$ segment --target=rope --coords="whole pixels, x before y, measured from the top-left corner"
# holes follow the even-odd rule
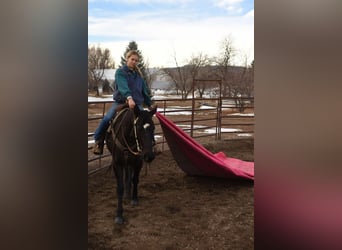
[[[133,122],[134,131],[134,135],[137,147],[137,151],[134,151],[128,143],[125,137],[123,129],[122,131],[122,135],[121,135],[124,141],[125,146],[118,140],[117,135],[119,132],[121,127],[122,127],[124,119],[125,118],[127,114],[128,108],[125,109],[121,110],[114,119],[113,122],[113,126],[117,120],[119,116],[124,113],[125,115],[118,125],[117,133],[115,133],[114,129],[114,125],[112,128],[113,144],[113,151],[111,152],[114,152],[114,147],[115,145],[119,147],[121,150],[128,149],[132,154],[136,155],[140,155],[142,151],[140,146],[139,144],[137,132],[136,124],[139,118],[140,117],[135,118]]]
[[[138,139],[137,132],[137,126],[136,124],[139,118],[138,116],[135,120],[134,118],[134,133],[137,146],[138,153],[139,152],[141,152],[141,150]]]

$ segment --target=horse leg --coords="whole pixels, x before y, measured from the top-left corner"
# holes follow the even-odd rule
[[[124,184],[125,186],[124,191],[124,195],[125,199],[130,200],[131,198],[131,193],[132,173],[130,166],[125,166],[124,174],[125,178]]]
[[[140,161],[136,162],[136,165],[133,172],[133,188],[132,199],[131,203],[133,206],[137,206],[139,204],[138,195],[138,189],[139,177],[142,166],[142,161],[138,160]]]
[[[123,174],[123,169],[122,165],[120,165],[116,164],[116,167],[114,167],[117,183],[117,208],[116,212],[115,223],[120,224],[121,224],[124,222],[123,215],[123,195],[124,191]]]

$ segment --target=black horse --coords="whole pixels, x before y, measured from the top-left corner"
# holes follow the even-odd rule
[[[117,113],[112,123],[110,131],[106,136],[106,143],[108,148],[112,155],[112,166],[116,177],[117,185],[117,194],[118,198],[116,215],[115,219],[115,223],[121,224],[124,222],[123,215],[123,199],[124,193],[126,199],[131,199],[131,204],[134,206],[138,205],[138,189],[139,175],[143,165],[143,161],[148,162],[153,161],[155,156],[153,148],[154,142],[154,131],[155,127],[152,117],[155,113],[157,107],[150,111],[142,111],[137,108],[131,109],[124,105],[121,110],[117,110]]]

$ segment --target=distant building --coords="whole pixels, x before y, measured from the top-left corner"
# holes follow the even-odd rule
[[[171,83],[169,79],[168,80],[165,76],[159,75],[157,75],[155,79],[155,80],[152,81],[151,86],[152,89],[158,89],[165,90],[170,89],[172,83]]]
[[[156,89],[168,89],[170,86],[171,82],[164,77],[164,76],[156,74],[156,79],[152,81],[151,86],[151,88]],[[102,85],[98,87],[103,87],[103,83],[107,80],[112,88],[114,86],[115,74],[115,73],[117,69],[105,69],[104,72],[102,79]],[[153,69],[149,69],[151,70],[149,71],[153,73]],[[100,69],[99,72],[101,72]]]
[[[113,91],[115,75],[116,69],[104,69],[102,78],[101,79],[97,84],[98,91],[99,95],[102,95],[103,92],[111,92]],[[96,70],[96,74],[100,77],[102,73],[102,70]],[[89,85],[88,86],[89,88]]]
[[[105,69],[104,72],[102,79],[105,81],[106,80],[113,86],[115,78],[115,75],[116,69]]]

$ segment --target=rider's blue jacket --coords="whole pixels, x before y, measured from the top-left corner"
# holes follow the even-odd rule
[[[113,97],[116,102],[123,103],[126,101],[127,97],[131,96],[136,104],[139,105],[146,104],[147,106],[151,106],[152,102],[145,82],[138,72],[129,68],[127,65],[126,65],[116,70],[115,75],[115,85],[116,91],[115,89]]]

